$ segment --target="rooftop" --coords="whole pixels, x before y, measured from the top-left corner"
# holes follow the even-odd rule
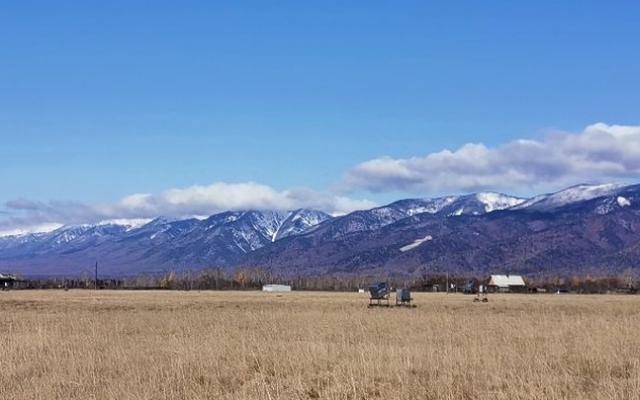
[[[518,275],[492,275],[490,280],[489,285],[494,286],[502,287],[519,286],[526,286],[522,276]]]

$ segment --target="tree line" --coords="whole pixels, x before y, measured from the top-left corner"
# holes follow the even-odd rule
[[[72,278],[56,278],[22,279],[17,287],[29,289],[120,289],[141,290],[150,289],[173,290],[260,290],[264,284],[275,283],[291,285],[294,290],[352,291],[368,287],[371,282],[386,281],[394,288],[405,287],[417,291],[457,291],[461,291],[470,281],[477,285],[488,283],[488,276],[456,275],[423,272],[415,276],[363,274],[359,275],[348,274],[338,275],[306,275],[296,276],[275,274],[264,268],[247,267],[230,270],[222,268],[209,268],[198,270],[173,271],[157,274],[149,274],[117,278],[99,278],[97,281],[88,275]],[[547,291],[564,290],[579,293],[637,292],[640,287],[640,270],[630,268],[616,275],[604,276],[586,275],[524,277],[528,291],[542,292]]]

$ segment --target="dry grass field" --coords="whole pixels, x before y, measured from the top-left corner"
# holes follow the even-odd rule
[[[241,292],[14,291],[0,293],[2,320],[0,327],[0,399],[442,399],[640,399],[640,296],[494,295],[487,304],[472,303],[472,296],[436,294],[415,294],[417,309],[367,309],[365,294],[302,293],[276,294]]]

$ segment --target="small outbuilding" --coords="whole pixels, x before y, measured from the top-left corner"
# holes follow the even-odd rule
[[[0,273],[0,290],[6,290],[15,287],[18,281],[18,280],[15,276],[3,274]]]
[[[491,275],[490,279],[487,286],[490,290],[500,292],[518,292],[526,290],[526,285],[522,276],[518,275],[508,275]]]
[[[275,284],[266,284],[268,285],[263,285],[262,290],[264,292],[276,292],[280,293],[285,292],[291,292],[292,290],[291,286],[289,285]]]

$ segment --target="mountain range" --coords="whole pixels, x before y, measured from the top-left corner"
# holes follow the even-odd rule
[[[19,273],[28,276],[69,276],[92,272],[95,261],[99,262],[101,275],[116,276],[210,267],[260,266],[284,275],[381,273],[410,275],[445,271],[464,274],[483,274],[494,272],[550,275],[576,273],[609,274],[636,267],[640,249],[640,185],[577,185],[555,193],[523,198],[490,192],[425,199],[406,199],[368,210],[357,211],[343,216],[332,216],[320,211],[303,209],[291,211],[260,210],[232,211],[215,214],[205,219],[170,219],[162,217],[143,222],[112,221],[76,226],[67,226],[45,233],[0,237],[0,271]]]

